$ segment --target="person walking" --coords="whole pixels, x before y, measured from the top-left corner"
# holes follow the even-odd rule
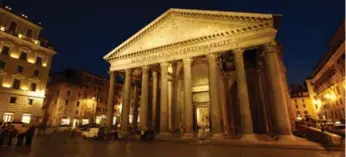
[[[15,136],[16,136],[17,132],[17,131],[14,127],[13,125],[9,124],[8,129],[8,140],[7,145],[10,146],[12,145],[12,141]]]
[[[31,125],[27,133],[26,132],[25,140],[25,144],[26,146],[30,146],[32,143],[33,138],[34,136],[35,130],[35,126],[33,125]]]
[[[1,147],[4,143],[5,135],[5,131],[6,123],[1,123],[0,128],[0,145]]]

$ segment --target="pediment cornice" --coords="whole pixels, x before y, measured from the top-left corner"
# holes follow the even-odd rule
[[[205,41],[214,39],[220,37],[231,35],[235,35],[239,33],[250,31],[254,31],[258,29],[269,27],[273,26],[273,14],[266,14],[244,13],[237,12],[215,11],[195,10],[185,9],[170,9],[167,11],[152,22],[120,45],[113,50],[103,58],[109,62],[114,60],[126,58],[144,54],[159,50],[163,50],[167,48],[171,48],[182,45]],[[232,29],[222,32],[220,32],[199,37],[168,44],[156,47],[133,52],[126,54],[121,55],[120,52],[124,50],[129,47],[161,25],[162,23],[174,17],[174,18],[178,17],[199,18],[214,20],[223,20],[228,22],[231,21],[245,22],[252,23],[246,26]]]

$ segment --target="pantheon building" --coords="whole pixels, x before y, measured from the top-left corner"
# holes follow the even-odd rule
[[[113,103],[115,87],[115,77],[118,73],[124,77],[121,113],[120,120],[121,133],[125,137],[129,129],[136,120],[129,120],[131,115],[132,119],[138,115],[139,119],[137,125],[139,129],[155,129],[160,136],[168,136],[180,132],[183,138],[196,138],[201,129],[209,131],[212,139],[221,139],[235,137],[239,137],[246,140],[256,140],[258,134],[275,134],[282,139],[292,138],[292,133],[294,116],[289,105],[285,69],[283,64],[280,44],[275,41],[280,15],[221,11],[177,9],[170,9],[164,13],[106,55],[104,59],[110,63],[110,85],[108,101],[107,125],[112,125],[114,107]],[[139,101],[133,110],[132,104],[134,98]],[[132,92],[135,88],[139,92]]]

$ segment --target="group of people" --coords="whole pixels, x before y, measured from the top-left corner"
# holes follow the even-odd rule
[[[15,125],[10,122],[4,123],[0,122],[0,146],[10,146],[14,144],[13,141],[13,139],[17,138],[17,142],[15,143],[17,146],[21,146],[24,144],[24,140],[26,146],[30,146],[32,142],[34,135],[35,131],[35,127],[33,125],[19,124],[17,125],[21,125],[19,127],[15,127]]]

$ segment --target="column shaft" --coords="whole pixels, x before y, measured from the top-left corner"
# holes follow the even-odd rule
[[[109,72],[110,76],[110,81],[108,97],[107,106],[107,124],[106,122],[107,127],[111,127],[113,123],[114,111],[114,100],[115,94],[114,96],[115,88],[115,72],[111,71]]]
[[[143,66],[142,69],[142,81],[141,90],[141,94],[140,117],[140,127],[145,127],[140,129],[147,129],[148,127],[148,85],[149,81],[148,74],[148,66]]]
[[[192,82],[191,69],[191,65],[192,59],[190,58],[183,60],[184,68],[184,81],[185,101],[184,106],[185,104],[185,133],[193,133],[193,113],[192,94]]]
[[[236,75],[237,79],[237,88],[239,104],[240,108],[240,112],[241,124],[242,132],[244,135],[249,134],[253,134],[253,128],[251,114],[249,99],[248,94],[247,82],[245,69],[243,56],[244,50],[240,49],[234,50],[235,58]]]
[[[278,62],[277,48],[275,42],[270,43],[264,46],[266,58],[268,69],[268,74],[271,79],[270,84],[270,86],[272,90],[272,98],[273,104],[272,102],[274,114],[277,129],[276,129],[279,134],[282,135],[291,135],[291,127],[290,122],[289,115],[286,103],[283,86],[281,85],[282,81],[280,71],[280,66]]]
[[[217,77],[217,69],[216,56],[215,54],[211,54],[206,57],[208,57],[209,69],[208,67],[209,77],[209,85],[210,105],[210,113],[211,117],[212,133],[220,134],[222,133],[221,124],[220,107],[219,98],[219,94],[218,83],[219,79]]]
[[[125,72],[125,79],[124,88],[123,99],[122,110],[121,117],[122,115],[121,122],[121,130],[126,134],[128,130],[129,126],[129,122],[130,104],[130,99],[131,91],[130,93],[131,81],[131,69],[126,69]]]
[[[160,133],[164,133],[168,132],[168,75],[168,63],[162,63],[160,64],[161,70],[161,82],[160,80],[161,85],[160,90],[161,90],[160,97]]]
[[[152,129],[155,129],[156,124],[156,120],[157,116],[156,117],[157,105],[157,72],[155,71],[153,71],[152,74],[153,83],[152,88],[153,88],[152,92],[153,90],[152,99]]]

